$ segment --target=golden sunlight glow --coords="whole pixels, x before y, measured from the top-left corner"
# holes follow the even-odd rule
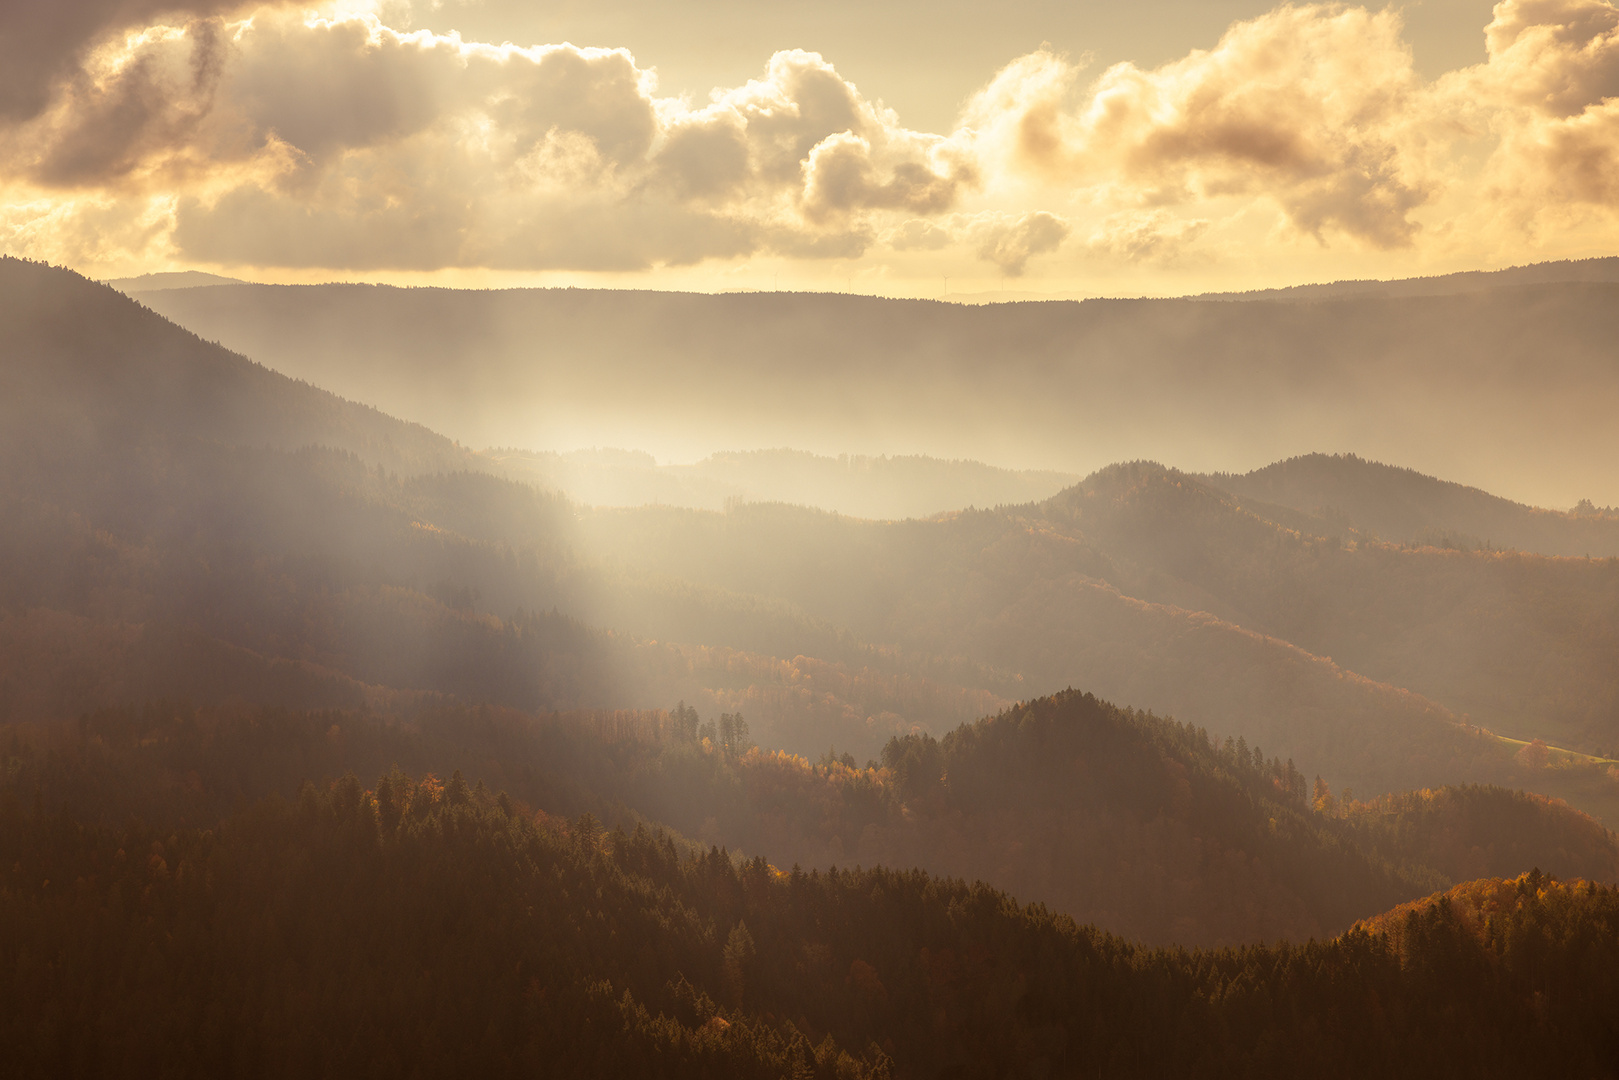
[[[1336,278],[1410,276],[1611,253],[1619,236],[1619,10],[1605,0],[1503,0],[1483,32],[1485,60],[1430,78],[1418,72],[1399,12],[1323,5],[1285,6],[1234,23],[1215,41],[1155,67],[1119,62],[1098,71],[1049,48],[1012,58],[966,101],[949,131],[921,131],[818,53],[786,49],[767,59],[761,75],[707,96],[660,94],[655,60],[623,49],[465,42],[459,33],[390,26],[398,5],[338,3],[307,11],[265,5],[107,34],[50,93],[46,108],[0,129],[0,249],[108,275],[197,267],[263,280],[373,280],[409,283],[599,284],[682,289],[829,289],[916,296],[1176,294]]]

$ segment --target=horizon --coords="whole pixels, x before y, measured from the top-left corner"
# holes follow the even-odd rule
[[[293,286],[370,285],[403,289],[438,289],[458,291],[574,290],[667,292],[694,295],[846,295],[878,299],[970,303],[976,298],[1015,294],[1014,300],[980,299],[976,304],[1153,300],[1164,299],[1233,299],[1250,296],[1256,299],[1270,299],[1263,295],[1336,286],[1393,284],[1496,275],[1537,268],[1602,263],[1619,260],[1619,255],[1593,255],[1583,257],[1520,263],[1485,269],[1470,269],[1402,277],[1346,278],[1300,281],[1241,290],[1193,293],[1072,295],[1055,293],[1041,294],[1012,289],[967,294],[903,295],[830,289],[780,289],[744,287],[709,290],[645,283],[631,287],[585,284],[535,285],[483,285],[401,284],[386,280],[368,280],[358,277],[323,280],[277,280],[236,278],[211,272],[191,270],[159,270],[126,277],[91,278],[123,291],[162,291],[169,288],[208,287],[215,284],[280,285]],[[185,276],[198,273],[221,280],[190,286],[139,285],[143,280]]]

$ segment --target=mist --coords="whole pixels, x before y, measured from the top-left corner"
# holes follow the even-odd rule
[[[920,455],[1082,475],[1115,461],[1147,459],[1198,472],[1242,472],[1311,451],[1354,452],[1543,507],[1619,503],[1611,469],[1619,385],[1608,356],[1616,325],[1615,283],[1574,282],[1486,286],[1443,296],[1353,296],[1289,301],[1109,300],[972,306],[823,294],[708,295],[567,290],[464,291],[363,286],[224,286],[140,292],[142,302],[200,334],[290,375],[435,429],[469,446],[551,451],[610,446],[648,452],[664,463],[692,463],[717,452],[788,447],[821,455]]]
[[[885,10],[551,5],[101,0],[0,16],[0,1001],[0,1058],[22,1076],[497,1076],[901,1080],[953,1077],[1605,1076],[1619,1059],[1619,191],[1619,11],[1610,0],[1508,0],[1399,9],[1241,3]]]

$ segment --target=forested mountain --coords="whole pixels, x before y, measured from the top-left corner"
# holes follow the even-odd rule
[[[926,516],[967,507],[1025,503],[1045,499],[1081,478],[1051,471],[1002,469],[972,461],[947,461],[915,455],[826,457],[787,449],[721,452],[692,464],[658,464],[650,453],[615,450],[583,450],[566,453],[507,450],[485,450],[479,455],[510,476],[564,492],[574,501],[591,506],[620,507],[650,504],[718,510],[735,501],[795,503],[865,518],[896,519]]]
[[[1554,792],[1602,815],[1618,812],[1615,783],[1602,766],[1549,757],[1560,768],[1538,769],[1478,726],[1606,754],[1616,740],[1615,618],[1619,611],[1619,563],[1405,547],[1313,534],[1306,516],[1278,508],[1252,509],[1225,493],[1153,464],[1110,467],[1042,505],[958,514],[928,522],[872,523],[779,506],[741,506],[721,515],[653,508],[596,514],[583,522],[592,546],[664,574],[781,598],[871,640],[887,640],[927,653],[966,656],[1022,674],[1029,693],[1078,684],[1218,731],[1244,735],[1366,795],[1465,781],[1499,783]]]
[[[1600,769],[1539,769],[1426,699],[1367,679],[1231,621],[1134,594],[1197,587],[1207,610],[1257,584],[1267,558],[1286,573],[1319,544],[1240,510],[1229,496],[1158,468],[1115,469],[1042,504],[900,522],[871,522],[778,505],[740,505],[723,514],[666,509],[581,513],[559,495],[479,472],[432,471],[435,460],[466,461],[455,445],[250,364],[69,273],[12,263],[24,299],[6,312],[25,347],[6,354],[21,437],[8,444],[0,521],[0,711],[21,733],[160,699],[182,702],[167,715],[228,721],[234,709],[339,710],[309,729],[341,747],[362,732],[439,716],[441,744],[473,739],[472,704],[590,717],[687,698],[721,721],[702,752],[697,713],[681,712],[685,741],[647,756],[616,749],[583,780],[550,781],[595,814],[664,821],[706,841],[822,867],[854,859],[978,876],[1143,939],[1216,942],[1327,934],[1483,859],[1490,873],[1517,873],[1531,850],[1568,859],[1574,873],[1597,873],[1605,832],[1570,841],[1560,819],[1528,809],[1527,838],[1496,861],[1423,833],[1366,846],[1352,798],[1336,816],[1316,812],[1313,776],[1370,795],[1469,780],[1568,792],[1599,808],[1611,782]],[[1071,683],[1163,709],[1221,733],[1216,739],[1077,696],[1007,714],[1011,702]],[[546,806],[545,789],[497,775],[510,765],[493,752],[467,768]],[[301,776],[386,771],[386,754],[321,761]],[[813,767],[797,757],[743,751],[750,741],[814,757],[830,744],[859,755]],[[162,774],[207,791],[206,769],[174,761]],[[243,799],[287,790],[292,776],[241,787]],[[76,326],[83,310],[118,330],[93,337]],[[1260,763],[1231,736],[1246,736],[1276,755]],[[1250,577],[1197,574],[1231,559]],[[417,769],[447,771],[440,758],[416,754]],[[144,814],[182,797],[161,788]],[[1171,490],[1195,494],[1190,517]],[[989,727],[952,728],[997,712]]]
[[[115,458],[135,446],[189,441],[285,450],[316,444],[353,453],[368,464],[404,474],[478,468],[478,459],[420,425],[404,422],[276,373],[184,332],[110,289],[94,285],[70,271],[0,256],[0,323],[6,330],[4,361],[0,369],[0,446],[9,454],[26,455],[33,469],[65,464],[87,453]]]
[[[1341,298],[1308,303],[1274,301],[1104,300],[973,306],[828,294],[689,294],[579,289],[474,291],[363,286],[221,286],[141,293],[142,300],[175,321],[273,367],[477,446],[624,446],[687,462],[724,449],[790,446],[817,453],[916,454],[1082,473],[1120,459],[1149,458],[1200,471],[1261,464],[1312,451],[1348,449],[1542,506],[1619,503],[1605,464],[1619,455],[1619,373],[1611,363],[1611,343],[1619,334],[1619,282],[1567,282],[1505,286],[1452,296]]]
[[[1598,691],[1609,563],[1406,547],[1311,531],[1312,514],[1243,499],[1155,465],[1107,469],[1043,502],[902,521],[871,521],[779,504],[585,511],[426,431],[258,367],[71,273],[6,261],[0,363],[0,988],[0,1042],[21,1074],[215,1076],[279,1073],[899,1077],[953,1075],[1340,1075],[1598,1073],[1619,1059],[1619,893],[1547,875],[1619,880],[1619,842],[1598,823],[1554,799],[1440,780],[1527,780],[1601,805],[1614,783],[1603,767],[1514,750],[1433,701],[1369,679],[1275,635],[1337,632],[1370,663],[1392,662],[1372,638],[1462,632],[1457,600],[1493,587],[1491,609],[1524,620],[1539,589],[1557,591],[1585,641],[1555,624],[1518,639],[1527,656],[1558,656],[1579,694]],[[1175,702],[1180,722],[1059,687],[1077,672]],[[1526,660],[1482,692],[1538,693]],[[1470,669],[1433,662],[1416,676],[1460,678]]]
[[[1045,504],[1045,518],[1071,524],[1120,563],[1121,587],[1144,598],[1194,605],[1255,630],[1284,639],[1371,678],[1406,688],[1519,738],[1539,737],[1608,757],[1619,756],[1619,681],[1613,661],[1619,654],[1619,559],[1559,559],[1514,552],[1444,550],[1322,537],[1309,526],[1155,465],[1112,466]]]
[[[683,696],[723,710],[749,708],[761,734],[806,751],[828,738],[877,746],[920,721],[956,723],[1001,707],[1016,680],[964,665],[873,649],[778,603],[593,568],[574,553],[573,510],[560,496],[470,470],[487,466],[446,439],[277,374],[193,337],[114,292],[65,271],[9,260],[4,262],[3,431],[0,606],[0,711],[13,717],[71,718],[84,709],[169,695],[216,703],[236,698],[309,707],[448,693],[529,708],[658,705]],[[675,646],[612,634],[631,611],[657,627],[672,623],[686,632]]]
[[[1619,511],[1584,503],[1568,511],[1547,510],[1516,503],[1470,487],[1422,475],[1412,470],[1368,461],[1351,454],[1336,455],[1312,454],[1282,461],[1245,474],[1220,473],[1198,478],[1249,502],[1293,509],[1312,517],[1306,528],[1329,535],[1440,547],[1514,549],[1546,555],[1619,557]]]
[[[994,884],[1116,933],[1150,943],[1212,945],[1329,936],[1400,902],[1478,876],[1511,876],[1537,866],[1560,875],[1619,881],[1619,846],[1611,833],[1567,806],[1495,788],[1443,788],[1362,803],[1333,795],[1294,766],[1235,739],[1217,747],[1205,732],[1071,692],[1021,705],[944,735],[897,737],[866,767],[830,750],[818,762],[759,748],[733,713],[703,723],[694,709],[538,714],[441,702],[367,709],[317,710],[162,704],[91,712],[65,731],[15,724],[0,729],[0,765],[13,794],[92,822],[120,823],[134,817],[160,829],[209,826],[247,802],[292,794],[306,778],[389,773],[478,775],[548,819],[587,814],[610,825],[660,822],[695,840],[785,865],[915,867]]]
[[[9,476],[19,510],[6,518],[12,641],[5,698],[58,713],[178,690],[209,670],[214,701],[230,695],[230,678],[267,685],[279,671],[287,704],[351,704],[389,692],[470,694],[522,707],[655,707],[682,696],[716,712],[746,709],[769,744],[806,754],[831,741],[870,757],[893,732],[947,728],[1022,697],[1076,685],[1260,743],[1365,796],[1464,781],[1534,787],[1608,816],[1611,782],[1600,767],[1540,769],[1460,720],[1601,753],[1612,747],[1614,567],[1608,563],[1398,547],[1317,537],[1308,515],[1258,507],[1156,466],[1110,468],[1044,504],[885,525],[778,506],[741,506],[724,515],[660,509],[598,512],[579,521],[564,500],[475,473],[392,478],[331,450],[281,448],[332,443],[398,461],[466,460],[453,444],[250,365],[143,313],[131,302],[65,273],[11,262],[17,340],[43,343],[19,352],[6,377],[55,380],[24,396],[39,445],[95,455],[93,469],[29,459]],[[102,443],[40,418],[90,402]],[[117,336],[85,339],[78,310],[121,328]],[[248,403],[219,402],[235,379]],[[77,361],[45,366],[47,347]]]
[[[0,1028],[13,1067],[31,1075],[235,1076],[274,1072],[358,1075],[600,1075],[871,1077],[1030,1074],[1262,1076],[1603,1075],[1619,1050],[1619,893],[1610,887],[1554,881],[1536,870],[1515,880],[1476,881],[1394,912],[1330,941],[1206,952],[1144,949],[979,885],[893,869],[804,871],[697,849],[645,826],[604,835],[592,819],[539,824],[507,795],[461,776],[413,778],[395,770],[369,789],[351,777],[238,810],[214,828],[114,825],[22,808],[9,784],[0,801],[0,976],[7,1001]]]

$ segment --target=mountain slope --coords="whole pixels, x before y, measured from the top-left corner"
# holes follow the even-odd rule
[[[1006,704],[1007,678],[975,668],[872,648],[783,604],[599,566],[576,547],[572,509],[563,498],[472,470],[483,462],[436,435],[274,373],[183,331],[117,293],[68,272],[10,259],[0,264],[0,311],[8,328],[0,372],[0,620],[19,647],[0,655],[0,705],[14,716],[44,709],[44,718],[69,719],[81,710],[160,697],[335,705],[442,693],[527,708],[663,705],[682,696],[721,711],[747,707],[761,734],[808,752],[830,738],[874,754],[889,735],[924,722],[958,723]],[[658,630],[650,642],[602,628]],[[670,645],[665,624],[686,631]]]
[[[476,468],[479,460],[432,432],[284,377],[210,344],[148,312],[133,300],[63,269],[0,256],[0,322],[7,330],[0,363],[0,436],[12,453],[62,447],[109,453],[154,440],[195,439],[227,445],[287,449],[319,444],[354,453],[370,464],[406,473]]]
[[[62,353],[13,354],[7,370],[33,378],[34,401],[80,408],[95,426],[38,430],[4,459],[0,628],[29,647],[0,654],[0,697],[13,721],[61,730],[78,713],[167,696],[226,710],[239,705],[343,709],[314,728],[341,744],[358,705],[412,715],[490,702],[530,713],[652,706],[687,693],[727,712],[724,760],[701,748],[694,713],[683,747],[602,780],[624,807],[698,835],[824,865],[853,857],[928,864],[1006,882],[1162,941],[1179,934],[1210,942],[1327,932],[1413,891],[1423,874],[1353,850],[1355,835],[1300,806],[1302,771],[1379,792],[1452,779],[1501,779],[1512,754],[1432,704],[1224,619],[1122,593],[1140,558],[1168,559],[1177,549],[1129,541],[1155,504],[1130,493],[1167,494],[1167,472],[1136,469],[1145,486],[1107,475],[1051,504],[881,524],[768,504],[721,515],[665,510],[577,515],[562,498],[471,471],[394,476],[345,451],[297,444],[342,404],[193,339],[114,297],[143,351],[76,337],[60,306],[14,324]],[[1213,748],[1075,697],[1052,723],[1035,707],[946,738],[934,777],[903,764],[932,745],[917,729],[940,729],[1090,674],[1207,725],[1200,708],[1298,766],[1252,763],[1258,789],[1215,761]],[[745,702],[759,739],[874,751],[895,732],[908,733],[887,764],[897,783],[840,762],[837,781],[793,759],[761,754],[739,767],[737,707]],[[1258,536],[1284,555],[1299,538],[1196,492],[1219,556]],[[1085,786],[1068,800],[993,801],[966,787],[975,767],[1008,791],[1063,792],[1074,761]],[[1111,867],[1103,877],[1064,864],[1077,849]],[[120,388],[136,380],[149,384],[124,410]],[[1189,775],[1185,805],[1179,801],[1177,762]],[[214,414],[234,410],[245,419],[232,429]]]
[[[1604,817],[1619,810],[1614,783],[1595,765],[1536,771],[1477,725],[1601,752],[1614,739],[1612,642],[1619,569],[1607,563],[1348,543],[1288,527],[1189,477],[1144,464],[1107,469],[1041,506],[957,514],[930,521],[876,524],[781,506],[739,506],[722,515],[657,508],[593,513],[580,523],[590,546],[650,572],[781,599],[871,641],[889,641],[923,653],[966,657],[1022,676],[1022,697],[1077,685],[1224,733],[1239,734],[1365,795],[1469,781],[1530,787],[1566,797]],[[677,626],[656,634],[680,638]]]
[[[1424,277],[1389,280],[1351,280],[1231,293],[1206,294],[1198,298],[1208,300],[1282,300],[1303,302],[1359,296],[1441,296],[1514,286],[1560,283],[1619,281],[1619,257],[1609,257],[1551,261],[1489,271],[1468,271]]]
[[[1538,509],[1406,469],[1368,461],[1353,455],[1310,454],[1276,463],[1242,475],[1220,473],[1198,478],[1243,499],[1284,506],[1314,516],[1322,530],[1334,534],[1347,530],[1398,543],[1507,548],[1546,555],[1612,557],[1619,555],[1619,515],[1587,506],[1568,512]]]
[[[1414,548],[1312,535],[1271,520],[1269,511],[1155,464],[1104,469],[1045,505],[1047,515],[1083,532],[1121,565],[1120,586],[1145,598],[1178,602],[1187,593],[1212,613],[1328,657],[1367,677],[1411,690],[1519,739],[1538,737],[1609,757],[1619,746],[1619,680],[1612,660],[1619,655],[1619,560],[1558,559],[1520,553]]]
[[[1497,789],[1443,788],[1366,803],[1316,798],[1296,768],[1236,741],[1217,748],[1198,730],[1071,692],[1008,709],[944,735],[896,737],[866,769],[824,753],[819,763],[745,745],[728,726],[700,725],[695,710],[540,714],[419,700],[327,711],[165,706],[97,711],[66,732],[14,724],[0,732],[11,748],[0,761],[18,795],[110,825],[137,817],[156,828],[211,825],[245,803],[294,792],[305,777],[390,772],[477,775],[551,817],[590,814],[610,825],[659,821],[701,842],[807,869],[855,865],[915,866],[1013,891],[1109,931],[1154,944],[1215,945],[1330,936],[1377,912],[1479,873],[1510,876],[1532,868],[1619,882],[1619,845],[1612,834],[1566,806]]]

